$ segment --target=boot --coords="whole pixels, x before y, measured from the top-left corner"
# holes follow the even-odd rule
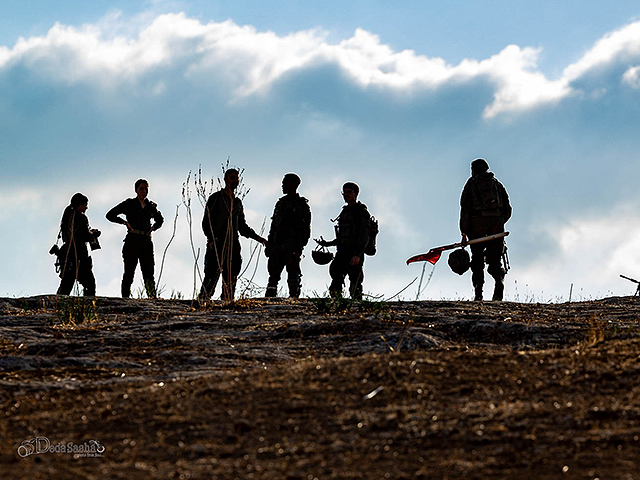
[[[276,297],[277,295],[277,286],[267,286],[265,293],[265,297]]]
[[[475,287],[475,294],[474,301],[482,301],[483,299],[483,289],[482,285]]]
[[[503,297],[504,289],[504,284],[502,280],[496,280],[494,291],[492,299],[494,301],[502,301]]]
[[[289,290],[289,294],[290,298],[296,299],[299,298],[301,291],[301,285],[299,284],[290,283],[288,284]]]

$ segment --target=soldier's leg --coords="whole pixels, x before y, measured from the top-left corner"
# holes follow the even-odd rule
[[[332,261],[329,268],[329,272],[332,279],[329,290],[330,296],[333,298],[342,296],[344,281],[344,279],[347,273],[347,265],[345,262],[345,256],[338,253]]]
[[[80,269],[78,273],[78,281],[83,285],[84,289],[83,296],[95,296],[96,292],[96,283],[94,275],[92,269],[92,258],[88,256],[88,258],[80,262]]]
[[[214,247],[208,245],[205,256],[204,271],[204,277],[199,296],[199,300],[204,301],[209,300],[214,293],[220,274],[218,258]]]
[[[269,257],[267,266],[269,275],[268,285],[265,293],[265,297],[276,297],[278,285],[285,263],[283,251],[274,249],[271,253]]]
[[[481,243],[470,246],[472,255],[471,262],[472,278],[472,282],[475,292],[474,300],[479,301],[483,299],[482,294],[484,279],[484,266],[485,246]]]
[[[357,300],[362,300],[362,295],[363,288],[362,286],[364,278],[363,264],[364,262],[364,254],[360,259],[360,264],[353,266],[349,264],[350,295],[352,299]]]
[[[75,281],[75,272],[66,270],[62,276],[60,285],[57,291],[57,295],[69,295],[73,288]]]
[[[234,291],[232,268],[233,264],[233,247],[226,244],[218,251],[221,252],[220,257],[221,266],[220,270],[221,274],[222,288],[221,300],[227,300],[225,301],[233,300],[232,290]]]
[[[296,256],[293,252],[288,252],[286,260],[287,275],[289,292],[289,296],[292,298],[299,298],[301,290],[301,283],[302,275],[300,267],[300,257]]]
[[[149,298],[156,298],[156,288],[154,276],[154,269],[155,265],[153,247],[153,243],[149,240],[145,240],[141,245],[139,259],[140,257],[140,265],[147,294]]]
[[[57,292],[58,295],[69,295],[71,292],[75,283],[77,275],[76,266],[77,259],[72,257],[73,253],[68,255],[64,255],[61,264],[62,269],[60,274],[61,282]],[[68,247],[64,250],[68,252]]]
[[[488,273],[495,279],[495,286],[492,300],[497,301],[503,300],[505,271],[502,265],[502,256],[504,249],[504,242],[502,238],[491,242],[487,242],[486,252],[486,256],[488,267]]]
[[[223,266],[223,279],[222,300],[229,301],[233,301],[235,297],[235,293],[237,278],[241,270],[242,260],[239,249],[235,249],[230,258],[230,262],[226,262]]]
[[[123,298],[129,298],[131,294],[131,287],[133,283],[135,272],[138,262],[139,249],[136,241],[131,238],[127,237],[124,243],[122,253],[124,265],[124,270],[121,288],[121,293]]]

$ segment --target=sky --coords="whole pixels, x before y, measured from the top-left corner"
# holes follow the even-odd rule
[[[311,201],[313,238],[333,238],[332,222],[342,208],[341,184],[353,180],[361,186],[360,199],[380,222],[378,254],[365,260],[364,291],[379,298],[416,299],[422,264],[404,265],[407,257],[459,240],[459,198],[473,158],[483,157],[510,194],[514,215],[507,225],[511,269],[506,279],[505,299],[519,301],[567,301],[633,294],[636,286],[618,275],[640,278],[640,195],[637,188],[640,153],[640,8],[636,2],[503,2],[497,1],[413,2],[102,1],[6,2],[0,8],[0,241],[6,256],[0,280],[0,296],[25,296],[55,293],[59,282],[48,249],[55,243],[62,211],[76,191],[89,196],[89,223],[102,231],[101,249],[92,253],[98,295],[119,295],[123,227],[106,221],[105,212],[125,198],[134,196],[133,185],[137,178],[148,178],[151,197],[165,216],[166,223],[154,236],[157,275],[164,297],[179,295],[189,299],[199,287],[205,238],[199,226],[204,209],[193,191],[193,178],[201,167],[203,179],[215,184],[225,161],[244,169],[245,208],[249,224],[266,235],[283,174],[293,171],[303,178],[299,192]],[[450,271],[444,258],[426,269],[420,299],[469,299],[473,293],[469,272],[461,277]],[[329,281],[328,269],[311,261],[312,240],[303,258],[303,296],[325,295]],[[253,241],[243,241],[245,276],[261,287],[266,286],[266,258]],[[191,211],[184,206],[182,191],[191,171]],[[244,293],[260,295],[259,287]]]

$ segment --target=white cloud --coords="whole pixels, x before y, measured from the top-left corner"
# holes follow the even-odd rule
[[[539,50],[530,48],[522,49],[515,45],[510,45],[497,55],[480,63],[479,68],[481,72],[491,77],[498,88],[494,96],[494,102],[485,108],[484,113],[485,118],[491,118],[502,112],[522,111],[542,105],[557,102],[571,93],[571,88],[565,79],[554,81],[548,80],[542,73],[535,71]]]
[[[623,77],[623,82],[635,89],[640,89],[640,66],[630,67],[624,74]]]
[[[640,20],[627,25],[613,32],[608,33],[601,39],[596,42],[592,48],[587,51],[579,61],[566,67],[563,73],[563,78],[570,82],[578,79],[588,73],[605,67],[619,60],[626,60],[637,57],[640,53]]]
[[[570,284],[574,284],[574,293],[582,290],[587,298],[612,295],[614,290],[620,295],[630,294],[628,282],[619,278],[620,273],[634,278],[640,270],[640,218],[637,205],[619,205],[602,215],[577,217],[564,224],[550,224],[543,228],[559,249],[556,254],[550,252],[541,260],[515,272],[518,283],[527,285],[535,292],[565,292],[565,301],[569,295]]]
[[[489,82],[495,89],[493,102],[485,108],[483,115],[487,119],[506,112],[518,112],[558,102],[573,92],[572,83],[589,73],[620,60],[630,61],[640,56],[640,22],[632,23],[603,37],[575,63],[567,66],[559,79],[551,80],[538,70],[539,49],[509,45],[500,52],[485,60],[465,59],[457,65],[450,65],[441,58],[430,58],[411,50],[395,51],[381,42],[378,36],[363,29],[357,29],[352,37],[335,44],[327,43],[327,33],[317,29],[301,31],[282,36],[269,31],[261,33],[251,26],[240,26],[231,21],[202,23],[181,13],[158,15],[150,21],[129,22],[117,13],[113,13],[99,23],[78,27],[55,24],[46,35],[19,39],[13,48],[0,47],[0,70],[21,64],[52,80],[65,83],[96,82],[102,87],[115,86],[124,83],[135,84],[144,76],[153,76],[153,82],[143,84],[152,94],[161,95],[169,88],[163,78],[163,69],[175,69],[187,78],[220,78],[229,83],[232,93],[230,100],[268,92],[270,87],[288,73],[323,65],[335,65],[361,88],[375,87],[410,94],[417,91],[432,91],[443,86],[480,80]],[[630,68],[623,80],[633,86],[637,84],[638,71]],[[132,24],[138,27],[131,35]]]

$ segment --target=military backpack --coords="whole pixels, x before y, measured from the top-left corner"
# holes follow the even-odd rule
[[[375,255],[377,251],[377,247],[376,242],[379,231],[379,225],[377,220],[372,216],[370,216],[370,226],[369,239],[366,247],[364,253],[369,256]]]
[[[498,181],[493,177],[489,179],[473,179],[472,188],[472,197],[474,210],[481,211],[483,215],[492,215],[499,214],[502,207],[502,201],[498,185]]]

